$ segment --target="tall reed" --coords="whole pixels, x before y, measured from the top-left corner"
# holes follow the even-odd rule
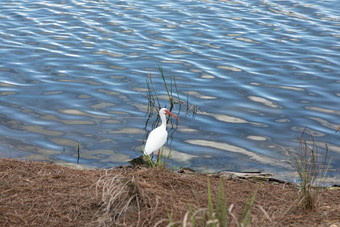
[[[150,131],[158,126],[160,122],[160,118],[158,115],[159,110],[165,106],[170,112],[177,110],[177,115],[180,115],[182,111],[182,106],[186,106],[186,115],[188,115],[189,111],[192,111],[192,116],[195,116],[195,112],[197,111],[197,106],[189,104],[189,96],[187,92],[186,97],[186,102],[182,101],[181,98],[180,92],[178,88],[175,76],[170,72],[169,76],[166,76],[162,67],[158,65],[158,70],[160,74],[161,82],[163,84],[162,89],[155,85],[158,83],[154,80],[154,78],[150,71],[147,73],[146,84],[147,91],[146,94],[140,93],[147,98],[147,117],[144,129],[147,133],[146,134],[146,139]],[[149,157],[144,157],[147,159],[150,166],[153,167],[153,165],[159,166],[163,166],[166,164],[162,161],[167,161],[171,152],[165,156],[161,155],[161,159],[157,160],[158,163],[150,163]],[[170,145],[172,141],[173,135],[177,128],[177,121],[174,126],[172,123],[169,131]],[[152,128],[149,132],[148,128]],[[150,125],[151,123],[151,127],[147,127]],[[162,159],[163,156],[166,159]],[[168,121],[171,119],[169,117]],[[155,88],[159,88],[158,90]]]
[[[194,117],[197,112],[197,106],[189,104],[189,98],[188,91],[184,96],[186,100],[184,102],[182,99],[180,93],[184,93],[179,91],[177,83],[176,78],[170,71],[169,76],[166,76],[163,67],[158,66],[158,68],[163,86],[158,91],[156,88],[152,73],[150,72],[147,73],[146,83],[147,91],[146,95],[142,94],[148,99],[147,114],[148,117],[147,124],[154,114],[157,114],[160,109],[164,107],[168,108],[170,112],[176,110],[179,116],[182,111],[183,106],[185,106],[186,114],[187,115],[191,114]],[[153,123],[153,127],[156,127],[158,124],[160,119],[158,117]],[[166,99],[161,95],[165,93]]]

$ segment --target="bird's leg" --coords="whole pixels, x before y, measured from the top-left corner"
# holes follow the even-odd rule
[[[157,157],[157,163],[159,161],[160,151],[160,149],[159,149]]]

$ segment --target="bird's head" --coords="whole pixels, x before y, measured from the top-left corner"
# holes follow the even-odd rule
[[[162,108],[159,112],[160,117],[162,115],[163,115],[167,114],[173,116],[174,117],[180,122],[179,118],[175,115],[169,111],[165,108]]]

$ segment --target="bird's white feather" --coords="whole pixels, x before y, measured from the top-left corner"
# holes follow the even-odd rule
[[[157,151],[162,148],[162,147],[165,143],[167,139],[168,134],[166,130],[166,119],[165,115],[168,114],[172,115],[173,116],[177,119],[179,120],[177,116],[176,116],[170,112],[165,108],[163,108],[159,111],[159,115],[161,119],[161,125],[155,129],[151,131],[146,142],[145,148],[144,151],[145,154],[149,155],[156,151]]]
[[[168,134],[165,127],[162,127],[162,125],[155,129],[150,133],[145,146],[145,153],[149,155],[153,152],[158,151],[165,143],[167,139]]]

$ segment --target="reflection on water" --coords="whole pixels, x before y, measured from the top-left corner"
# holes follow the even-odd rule
[[[153,82],[158,94],[161,106],[167,105],[167,94],[157,68],[162,65],[165,75],[174,74],[179,93],[177,97],[185,104],[188,96],[190,104],[197,106],[197,114],[195,118],[174,106],[173,112],[179,111],[181,123],[176,131],[172,127],[166,149],[173,148],[173,164],[186,165],[196,169],[216,171],[223,170],[255,170],[275,172],[285,174],[289,169],[283,162],[286,158],[285,149],[298,147],[297,139],[304,128],[308,127],[317,141],[329,143],[332,176],[339,176],[340,158],[340,136],[334,132],[340,124],[339,95],[339,63],[340,21],[334,1],[307,2],[287,1],[122,1],[118,2],[71,0],[59,2],[47,0],[39,2],[22,1],[0,2],[0,156],[72,162],[77,161],[77,144],[80,143],[81,164],[97,167],[109,167],[122,164],[139,155],[138,149],[153,126],[147,123],[148,100],[140,93],[146,92],[145,80],[148,72],[154,73]]]
[[[240,147],[234,146],[226,143],[216,142],[205,140],[186,140],[187,143],[196,145],[209,147],[214,148],[221,150],[223,150],[229,152],[233,152],[248,156],[251,159],[253,159],[259,162],[264,164],[277,165],[283,165],[277,161],[279,160],[272,159],[268,157],[261,156],[253,152],[244,149]]]

